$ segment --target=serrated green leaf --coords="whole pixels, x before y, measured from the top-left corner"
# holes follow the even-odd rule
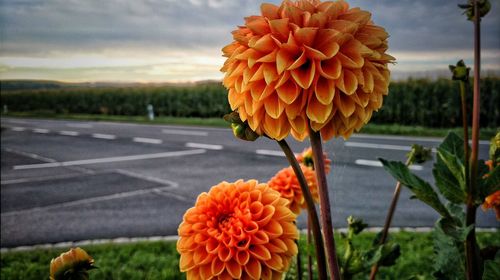
[[[463,139],[454,132],[449,132],[443,141],[439,146],[438,149],[437,147],[438,152],[444,152],[455,155],[461,163],[465,162],[465,156],[463,148]]]
[[[382,163],[387,171],[397,180],[403,185],[409,188],[415,195],[418,199],[427,204],[437,211],[441,216],[446,217],[451,217],[451,216],[447,209],[441,202],[437,194],[431,186],[426,182],[417,176],[411,173],[407,166],[400,162],[392,161],[388,161],[383,159],[379,159]]]
[[[441,145],[437,148],[437,160],[433,169],[433,174],[436,181],[436,185],[443,196],[450,201],[454,203],[465,203],[467,198],[465,176],[464,154],[463,147],[463,141],[456,133],[449,133]]]
[[[457,223],[456,219],[444,218],[440,218],[437,222],[436,226],[438,227],[445,233],[456,241],[459,242],[463,242],[466,240],[467,236],[474,227],[474,225],[469,225],[468,227],[464,227],[460,226],[461,225]]]
[[[485,280],[496,280],[500,279],[500,252],[498,252],[494,260],[488,260],[484,262],[484,270],[482,279]]]
[[[463,279],[465,270],[465,265],[463,242],[457,242],[451,237],[446,235],[438,224],[436,224],[433,234],[435,258],[434,259],[434,267],[435,271],[433,275],[437,279]]]

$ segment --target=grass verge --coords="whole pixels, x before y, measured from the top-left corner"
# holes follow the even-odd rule
[[[1,115],[7,117],[38,118],[74,120],[89,121],[103,121],[120,122],[163,125],[161,124],[182,125],[201,126],[222,127],[226,128],[230,126],[221,118],[172,117],[166,116],[157,117],[152,121],[145,116],[130,116],[110,115],[88,114],[57,114],[50,112],[43,112],[11,112]],[[370,123],[363,127],[360,133],[410,136],[431,137],[445,137],[449,131],[454,131],[461,135],[462,133],[462,128],[430,128],[419,126],[406,126],[395,124],[376,124]],[[481,128],[480,137],[483,140],[490,140],[500,129],[500,127],[496,128]],[[469,133],[473,130],[469,128]]]
[[[108,244],[87,246],[83,247],[95,260],[96,265],[99,269],[90,271],[91,279],[185,279],[184,275],[178,269],[179,256],[175,248],[175,242],[142,242],[127,244]],[[380,269],[379,279],[407,279],[411,276],[421,276],[425,279],[431,278],[432,267],[434,260],[431,233],[400,232],[391,234],[392,239],[401,245],[401,256],[394,266],[388,268],[384,267]],[[27,252],[7,252],[1,254],[1,279],[48,279],[49,261],[67,249],[40,249]],[[491,245],[500,246],[500,232],[479,232],[477,235],[480,246]],[[374,233],[362,233],[355,239],[355,246],[365,248],[371,243],[375,235]],[[343,254],[344,245],[341,239],[337,235],[339,254]],[[287,279],[294,279],[294,275],[287,275]],[[364,279],[368,275],[363,275],[356,279]],[[305,243],[300,247],[304,248]]]

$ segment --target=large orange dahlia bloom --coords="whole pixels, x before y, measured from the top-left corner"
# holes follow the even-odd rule
[[[262,15],[245,17],[245,24],[232,32],[235,41],[223,48],[223,54],[227,59],[221,71],[225,72],[223,83],[228,89],[228,97],[231,108],[239,113],[241,120],[248,121],[249,126],[260,135],[265,134],[274,139],[281,140],[291,133],[297,140],[302,140],[307,136],[309,124],[314,131],[321,131],[324,141],[336,136],[349,137],[353,131],[358,130],[369,121],[373,112],[381,107],[383,96],[387,94],[390,74],[387,65],[395,59],[386,53],[388,47],[386,31],[372,22],[370,13],[357,8],[351,8],[343,1],[298,0],[300,1],[283,1],[281,5],[264,4],[260,7]]]
[[[301,209],[305,209],[307,206],[301,189],[300,184],[294,171],[292,167],[290,166],[279,171],[268,183],[269,186],[280,193],[282,197],[283,197],[290,201],[289,207],[296,215],[300,214]],[[315,172],[310,168],[306,166],[301,164],[300,166],[305,177],[310,191],[314,201],[317,202],[319,201],[319,196],[317,183],[316,176]]]
[[[260,184],[254,180],[245,181],[240,180],[233,183],[223,182],[211,188],[209,192],[200,194],[194,207],[187,210],[178,229],[179,239],[177,243],[177,249],[180,254],[180,270],[187,273],[187,279],[281,279],[283,272],[287,269],[293,256],[297,254],[298,249],[295,242],[298,238],[298,232],[294,223],[296,215],[292,213],[288,207],[288,202],[266,184]]]

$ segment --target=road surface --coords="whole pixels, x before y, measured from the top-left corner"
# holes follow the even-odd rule
[[[230,130],[217,128],[72,121],[1,118],[1,248],[38,244],[109,238],[175,235],[184,212],[193,205],[198,194],[220,182],[254,178],[266,182],[278,171],[288,165],[277,143],[263,137],[254,142],[245,142],[234,138]],[[363,135],[355,135],[345,142],[339,138],[329,142],[323,147],[333,161],[333,171],[328,175],[334,227],[346,227],[346,216],[352,215],[363,218],[370,226],[382,226],[395,184],[395,180],[378,165],[377,157],[405,161],[405,155],[413,143],[436,147],[441,139]],[[431,227],[437,218],[433,210],[417,200],[409,200],[410,193],[404,188],[393,222],[394,227]],[[482,227],[499,227],[492,211],[486,213],[478,210],[478,225]],[[413,167],[418,175],[432,182],[432,162]],[[301,152],[308,144],[289,139],[294,152]],[[488,143],[480,142],[480,158],[487,158]],[[305,216],[301,215],[297,224],[303,228],[305,224]]]

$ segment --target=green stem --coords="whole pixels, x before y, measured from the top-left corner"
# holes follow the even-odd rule
[[[314,238],[314,240],[318,269],[318,277],[322,280],[327,279],[326,260],[323,242],[320,225],[313,198],[310,191],[305,177],[298,162],[297,161],[294,154],[285,140],[277,141],[286,156],[296,175],[300,185],[306,204]]]
[[[297,280],[302,280],[302,274],[303,274],[302,270],[301,253],[300,245],[299,243],[300,237],[299,235],[299,240],[296,241],[297,247],[298,249],[296,265],[297,265]]]
[[[474,196],[476,188],[478,161],[479,124],[480,102],[480,17],[478,5],[478,1],[474,0],[474,82],[473,106],[472,121],[472,146],[470,158],[470,180],[468,192],[466,212],[466,226],[475,224],[477,206],[475,205]],[[475,233],[475,227],[473,227],[466,239],[466,256],[467,278],[469,280],[473,280],[480,279],[480,271],[478,259],[477,248]]]
[[[465,82],[463,81],[459,81],[460,87],[461,100],[462,112],[463,136],[464,142],[464,150],[465,160],[464,164],[465,168],[465,182],[468,190],[470,185],[469,176],[469,159],[470,153],[469,155],[468,127],[467,114],[466,91]]]
[[[385,222],[381,237],[379,243],[381,245],[385,244],[388,235],[388,231],[392,222],[392,219],[398,202],[401,190],[401,183],[398,181],[395,188],[393,195],[393,196]],[[370,274],[370,280],[374,280],[378,271],[379,265],[378,267],[378,263],[376,263],[372,266]],[[407,166],[411,165],[414,159],[413,153],[411,153],[408,157],[408,158],[405,164]]]
[[[318,188],[320,200],[320,213],[327,254],[328,264],[331,279],[340,280],[341,278],[336,252],[331,213],[331,209],[329,199],[328,189],[325,170],[325,166],[320,132],[314,132],[309,125],[309,134],[313,155],[314,165],[317,177]]]
[[[312,258],[312,255],[310,251],[311,245],[310,247],[311,241],[311,220],[308,215],[307,220],[307,239],[308,257],[308,279],[311,280],[313,279]]]

